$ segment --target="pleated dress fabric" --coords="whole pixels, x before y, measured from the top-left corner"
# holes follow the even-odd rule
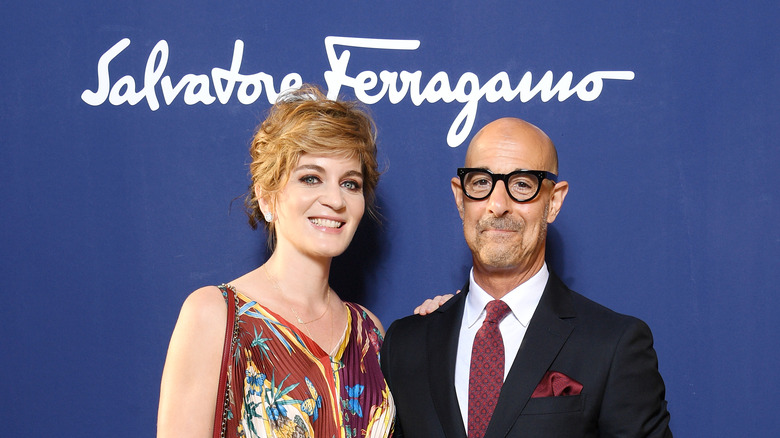
[[[227,424],[226,437],[324,438],[387,437],[392,435],[395,410],[391,395],[380,369],[379,356],[382,339],[380,332],[362,308],[354,303],[345,303],[348,313],[348,323],[344,331],[341,342],[332,356],[325,352],[309,337],[283,318],[236,291],[239,303],[238,327],[239,331],[233,365],[229,371],[230,391],[229,395],[230,407]],[[224,290],[231,285],[222,285],[220,289]]]

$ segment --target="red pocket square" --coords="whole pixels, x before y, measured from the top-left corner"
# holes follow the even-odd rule
[[[555,371],[548,371],[544,376],[532,394],[532,398],[542,397],[563,396],[580,395],[583,385],[565,374]]]

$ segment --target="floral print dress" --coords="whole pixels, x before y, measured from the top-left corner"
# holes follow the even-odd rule
[[[229,371],[230,401],[226,433],[228,437],[324,438],[387,437],[392,435],[395,412],[393,400],[379,366],[379,354],[382,338],[378,329],[360,306],[345,302],[348,312],[348,323],[340,344],[332,357],[305,334],[276,314],[236,291],[238,302],[238,335],[233,364]],[[226,296],[226,288],[231,285],[220,286]]]

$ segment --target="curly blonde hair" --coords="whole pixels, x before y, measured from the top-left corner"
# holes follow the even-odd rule
[[[250,226],[255,230],[261,222],[266,226],[269,249],[275,246],[274,222],[265,222],[254,188],[258,188],[273,201],[288,182],[289,176],[302,154],[320,154],[359,159],[363,176],[363,193],[369,215],[375,219],[379,218],[375,206],[375,190],[380,174],[378,167],[376,145],[376,125],[368,113],[357,101],[329,100],[319,87],[305,83],[301,88],[281,94],[263,122],[257,128],[250,146],[250,175],[252,180],[245,202]]]

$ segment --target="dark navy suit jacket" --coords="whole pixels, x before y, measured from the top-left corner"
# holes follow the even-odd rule
[[[502,387],[495,410],[484,438],[516,437],[671,437],[664,384],[658,370],[651,332],[645,323],[635,318],[616,313],[568,289],[552,272],[511,369]],[[397,406],[396,437],[417,438],[465,438],[466,434],[455,391],[454,374],[459,333],[468,284],[464,290],[427,317],[414,315],[395,321],[388,329],[381,353],[382,368]],[[533,398],[532,393],[547,371],[558,371],[581,383],[584,387],[579,395]]]

